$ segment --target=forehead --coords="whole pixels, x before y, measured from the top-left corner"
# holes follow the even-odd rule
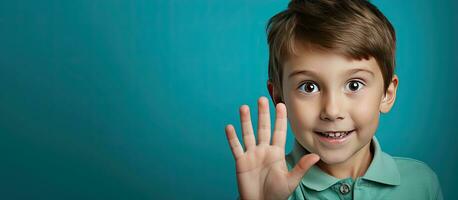
[[[284,80],[293,78],[302,75],[308,75],[322,77],[328,77],[334,79],[350,74],[357,73],[366,74],[375,77],[382,77],[381,72],[375,59],[372,56],[368,59],[361,59],[361,60],[349,58],[343,55],[332,52],[310,48],[298,48],[293,55],[292,55],[285,61],[283,69],[283,76]]]

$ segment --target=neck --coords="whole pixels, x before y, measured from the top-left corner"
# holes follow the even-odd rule
[[[370,142],[347,160],[341,163],[331,164],[326,164],[320,160],[317,164],[319,168],[328,174],[337,178],[342,179],[350,177],[354,180],[358,177],[363,176],[366,172],[372,160],[373,154],[371,150],[371,142]]]

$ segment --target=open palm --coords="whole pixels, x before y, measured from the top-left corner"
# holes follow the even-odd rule
[[[245,105],[240,107],[240,115],[243,139],[245,145],[246,151],[243,150],[235,131],[234,127],[230,124],[225,127],[226,135],[236,162],[236,170],[239,193],[241,199],[287,199],[297,186],[300,180],[308,169],[320,159],[316,154],[310,154],[303,156],[294,168],[289,173],[285,159],[285,147],[287,127],[287,117],[286,108],[283,103],[278,103],[276,107],[276,116],[274,132],[272,140],[272,144],[270,144],[271,136],[271,126],[270,121],[269,106],[267,98],[261,97],[258,101],[258,144],[256,142],[252,125],[249,107]]]

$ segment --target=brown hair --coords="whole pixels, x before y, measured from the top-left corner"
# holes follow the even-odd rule
[[[374,57],[381,70],[384,81],[384,89],[385,93],[389,85],[393,76],[395,65],[395,30],[388,20],[376,7],[366,0],[292,0],[288,5],[287,9],[275,15],[268,21],[266,31],[267,31],[269,48],[269,69],[268,71],[269,79],[277,90],[281,91],[282,87],[282,66],[287,58],[295,53],[294,43],[298,43],[302,45],[310,45],[326,51],[332,51],[353,59],[367,59]]]

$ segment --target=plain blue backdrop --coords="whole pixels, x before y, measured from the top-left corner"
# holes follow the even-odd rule
[[[190,1],[182,0],[130,1],[126,0],[98,1],[91,0],[65,1],[50,0],[36,1],[0,1],[0,199],[234,199],[237,194],[234,162],[225,138],[224,127],[229,122],[239,128],[238,107],[244,103],[255,109],[258,96],[269,96],[266,88],[268,55],[265,28],[268,19],[287,6],[287,0],[240,0],[224,1],[200,0]],[[457,87],[458,18],[456,1],[403,0],[372,1],[391,20],[397,31],[398,42],[396,71],[400,79],[397,102],[389,115],[383,115],[377,135],[385,151],[393,155],[416,158],[428,164],[438,173],[446,199],[458,199],[455,180],[458,175]],[[292,135],[289,131],[287,152],[291,149]]]

